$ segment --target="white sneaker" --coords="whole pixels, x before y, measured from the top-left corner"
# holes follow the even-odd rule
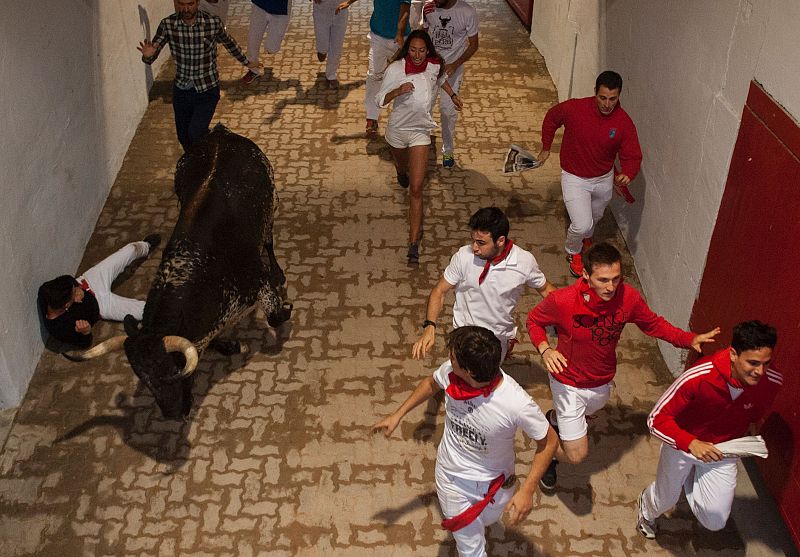
[[[654,521],[650,521],[645,518],[642,511],[642,500],[644,493],[644,489],[639,495],[637,503],[637,523],[636,527],[638,532],[647,539],[655,539],[656,537],[657,527]]]

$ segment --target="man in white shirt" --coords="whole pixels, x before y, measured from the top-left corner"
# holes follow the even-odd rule
[[[423,333],[412,348],[412,357],[422,359],[434,345],[437,320],[443,308],[445,296],[449,291],[455,289],[455,302],[453,310],[453,327],[457,328],[465,325],[476,325],[489,328],[501,342],[503,359],[516,341],[516,326],[513,313],[525,285],[534,288],[544,297],[556,289],[539,269],[537,261],[532,254],[516,245],[508,237],[510,225],[504,213],[498,207],[484,207],[475,212],[469,220],[472,243],[461,248],[452,257],[450,263],[428,297],[426,320],[422,323]]]
[[[423,379],[411,395],[396,411],[373,426],[373,431],[382,431],[388,438],[409,411],[445,389],[446,418],[443,438],[438,448],[435,474],[437,493],[444,518],[442,526],[453,533],[459,555],[463,557],[486,557],[485,528],[498,520],[508,505],[509,524],[515,524],[526,518],[531,511],[537,483],[547,467],[558,445],[557,436],[537,405],[519,384],[500,369],[501,345],[495,335],[484,327],[466,326],[453,330],[449,336],[450,360],[438,368],[434,374]],[[515,464],[514,439],[518,427],[536,442],[536,449],[528,476],[517,491],[513,493]]]
[[[435,0],[425,6],[424,24],[431,37],[437,52],[444,60],[448,80],[457,96],[463,78],[464,70],[463,64],[473,56],[479,47],[478,30],[478,18],[476,10],[463,0]],[[441,96],[440,109],[442,124],[442,163],[444,167],[451,168],[455,165],[454,152],[454,140],[457,117],[457,111],[451,99]]]

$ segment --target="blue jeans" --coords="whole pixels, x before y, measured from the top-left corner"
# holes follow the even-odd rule
[[[220,87],[216,86],[203,92],[198,92],[194,89],[183,90],[173,86],[173,105],[176,129],[178,140],[186,151],[198,139],[206,134],[220,97]]]

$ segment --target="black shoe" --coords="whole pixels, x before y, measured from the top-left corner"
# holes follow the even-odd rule
[[[552,491],[556,488],[557,484],[557,472],[556,468],[559,462],[555,459],[553,459],[545,472],[542,476],[539,483],[542,490],[548,492]]]
[[[149,249],[149,253],[151,253],[160,245],[161,239],[160,234],[154,233],[146,236],[143,241],[149,244],[150,248]]]
[[[408,264],[419,264],[419,243],[413,243],[409,245],[407,254]]]
[[[559,432],[558,423],[554,409],[551,409],[546,412],[546,419],[558,435]]]
[[[399,173],[398,171],[397,176],[397,181],[399,185],[403,188],[408,188],[410,183],[408,175],[405,173]]]

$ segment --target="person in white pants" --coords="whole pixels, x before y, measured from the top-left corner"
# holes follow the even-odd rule
[[[346,32],[348,19],[348,8],[340,9],[338,0],[313,0],[313,17],[318,61],[322,62],[327,60],[325,73],[328,86],[332,88],[337,88],[339,84],[337,74],[341,57],[342,47]]]
[[[38,292],[38,303],[45,328],[53,337],[63,342],[81,347],[91,346],[91,328],[99,319],[122,321],[126,315],[131,315],[138,320],[142,319],[145,301],[123,297],[111,292],[112,283],[126,267],[136,259],[146,257],[160,242],[160,236],[156,234],[148,235],[143,241],[132,242],[107,257],[86,271],[76,279],[70,275],[63,275],[42,284]]]
[[[651,540],[657,535],[656,519],[676,504],[683,489],[692,511],[702,525],[713,532],[724,528],[731,511],[737,476],[737,458],[729,458],[715,445],[745,436],[751,425],[760,421],[768,412],[783,383],[782,374],[768,367],[778,338],[775,328],[758,321],[747,321],[734,326],[731,346],[699,361],[679,377],[661,397],[648,417],[648,425],[652,434],[663,442],[655,481],[640,493],[638,504],[637,531]]]
[[[373,10],[370,20],[368,67],[365,98],[366,124],[365,134],[369,138],[377,137],[380,108],[376,101],[376,97],[382,86],[383,75],[388,65],[389,61],[404,44],[404,38],[410,33],[409,18],[411,0],[373,0]],[[340,10],[346,9],[357,0],[346,0],[339,5]]]
[[[263,73],[258,64],[262,40],[265,49],[268,54],[275,54],[279,51],[290,22],[292,0],[252,0],[250,21],[248,33],[247,58],[252,65],[241,79],[243,83],[250,84]]]
[[[448,82],[458,96],[464,73],[464,65],[477,51],[479,46],[478,29],[478,17],[475,9],[463,0],[435,0],[424,7],[424,24],[431,36],[434,46],[445,61],[445,71],[448,76]],[[445,168],[452,168],[455,164],[454,152],[455,146],[455,132],[458,111],[449,97],[440,96],[440,109],[442,124],[442,163]]]
[[[200,0],[200,9],[218,17],[222,20],[223,24],[227,24],[229,4],[229,0]]]

